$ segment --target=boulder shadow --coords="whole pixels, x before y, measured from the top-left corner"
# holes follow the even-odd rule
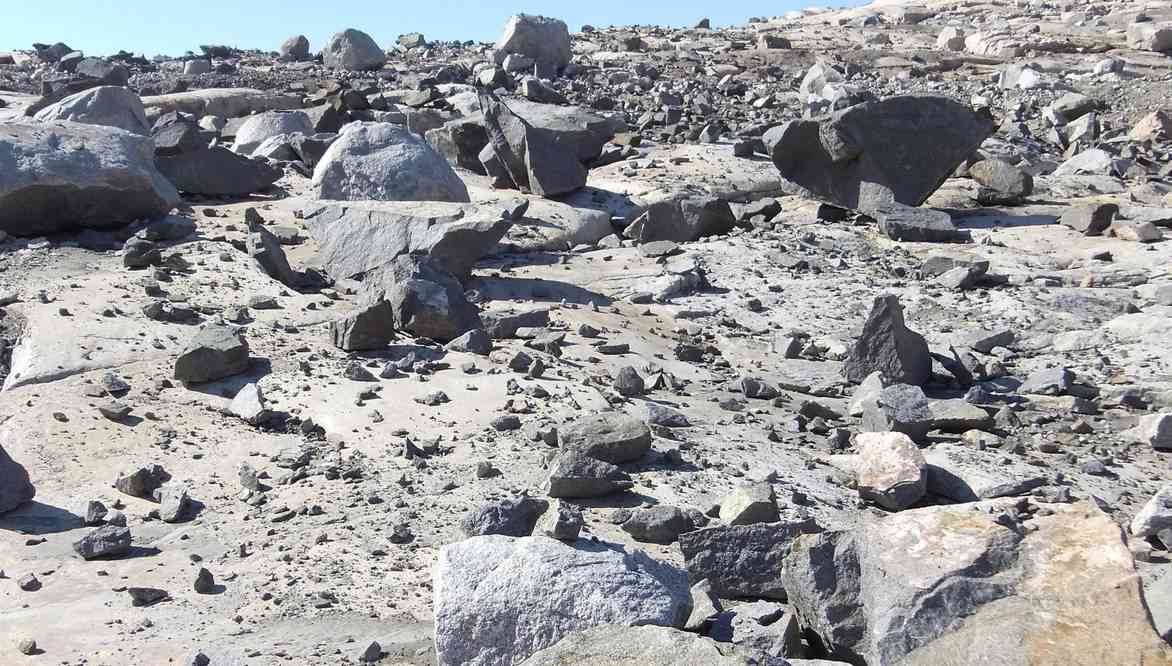
[[[232,399],[246,385],[250,383],[256,383],[272,372],[272,364],[269,359],[255,357],[250,360],[249,368],[243,372],[218,380],[196,384],[185,384],[184,387],[188,390],[214,396]]]
[[[30,535],[54,534],[74,530],[82,527],[82,517],[64,509],[38,501],[32,500],[0,516],[0,531],[10,531]]]
[[[1058,218],[1053,215],[1016,215],[1008,212],[983,210],[978,212],[970,211],[948,211],[952,214],[955,227],[962,229],[984,229],[1044,226],[1051,226],[1057,224]]]
[[[477,290],[486,301],[508,301],[519,300],[555,303],[564,301],[581,305],[595,304],[601,306],[608,306],[614,302],[611,298],[596,292],[565,282],[527,278],[507,278],[477,277],[468,284],[468,288]]]

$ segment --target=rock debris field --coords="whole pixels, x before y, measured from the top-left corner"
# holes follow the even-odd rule
[[[0,55],[0,664],[188,666],[348,665],[1153,665],[1172,664],[1172,241],[1172,6],[1155,0],[883,1],[862,8],[802,10],[733,27],[569,27],[557,18],[513,15],[495,44],[436,42],[414,32],[387,43],[345,26],[325,45],[295,35],[271,53],[210,44],[182,57],[86,54],[56,42]]]

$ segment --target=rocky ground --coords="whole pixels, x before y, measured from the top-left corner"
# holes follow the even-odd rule
[[[0,663],[143,664],[1172,664],[1172,485],[1172,275],[1172,158],[1172,11],[1159,2],[991,3],[952,1],[796,12],[727,29],[642,27],[568,30],[556,20],[514,16],[497,44],[433,43],[406,34],[390,49],[351,29],[322,46],[292,38],[273,54],[210,46],[181,58],[89,57],[58,43],[0,57]]]

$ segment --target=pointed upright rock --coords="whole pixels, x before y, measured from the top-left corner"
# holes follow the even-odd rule
[[[871,372],[880,371],[889,382],[923,386],[931,376],[932,361],[927,343],[923,337],[905,326],[902,307],[897,296],[887,294],[877,297],[861,334],[854,344],[844,368],[844,375],[850,382],[861,383]]]

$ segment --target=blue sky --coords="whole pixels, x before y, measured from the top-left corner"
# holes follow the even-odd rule
[[[730,2],[703,0],[589,0],[582,2],[555,2],[548,0],[425,0],[419,3],[396,0],[114,0],[0,0],[0,52],[28,48],[34,42],[62,42],[93,55],[107,55],[123,49],[137,53],[179,55],[209,42],[274,51],[287,36],[305,33],[314,52],[335,32],[351,26],[367,32],[383,46],[391,44],[399,34],[419,31],[429,39],[495,41],[509,15],[519,12],[559,17],[575,32],[585,22],[596,26],[644,24],[689,27],[701,18],[710,17],[714,27],[743,24],[750,16],[769,16],[816,4],[827,4],[827,0],[737,0]],[[833,6],[864,4],[857,0],[829,0]]]

